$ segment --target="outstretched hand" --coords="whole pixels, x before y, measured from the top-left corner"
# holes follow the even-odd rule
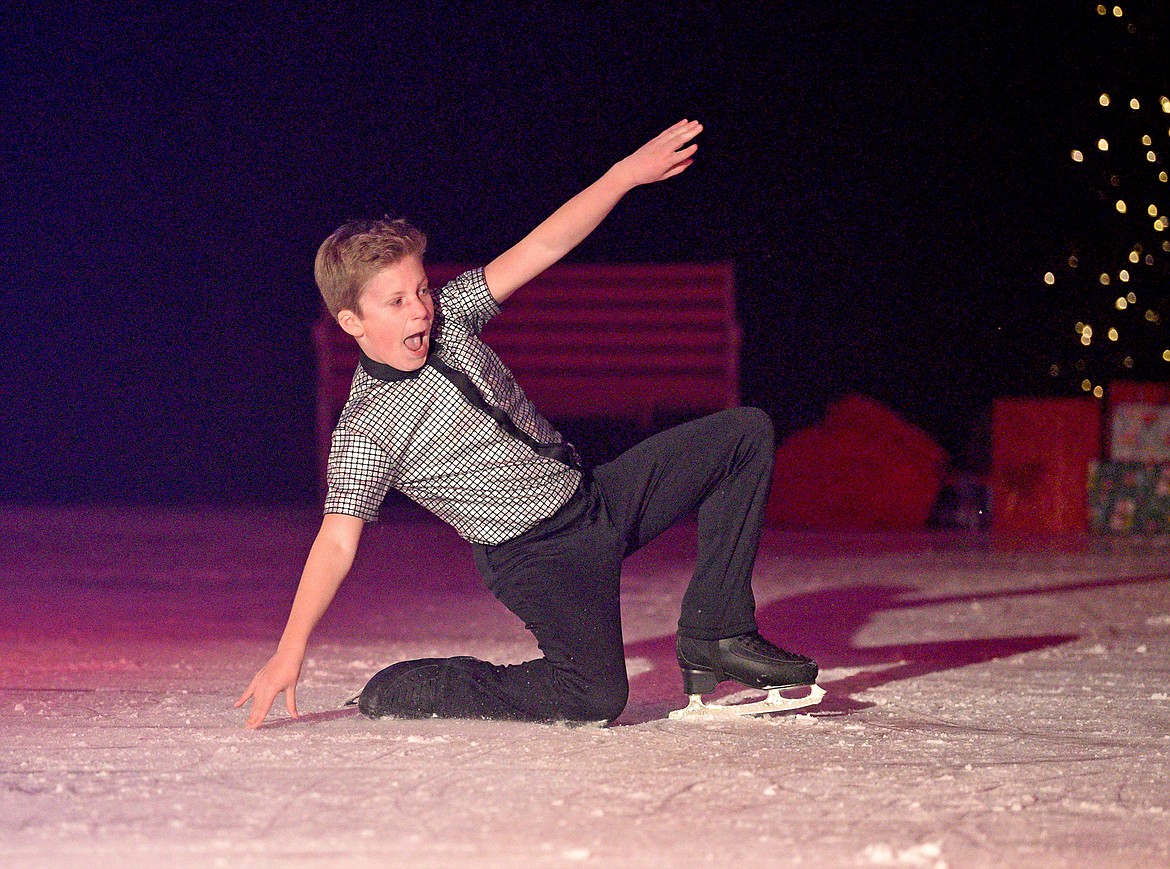
[[[692,162],[698,146],[690,142],[704,129],[701,123],[684,119],[665,130],[636,151],[612,166],[602,177],[568,201],[519,242],[489,263],[483,271],[489,291],[497,303],[502,303],[517,289],[558,261],[589,235],[624,196],[634,187],[663,180],[683,172]]]
[[[668,128],[630,155],[619,162],[618,167],[627,174],[631,186],[653,183],[672,177],[682,172],[691,165],[698,146],[691,141],[703,130],[703,125],[697,121],[684,119]]]
[[[300,661],[284,657],[278,653],[271,658],[252,680],[247,688],[234,704],[235,708],[240,708],[251,698],[252,706],[245,726],[249,729],[255,729],[263,723],[277,695],[283,691],[285,695],[288,712],[294,718],[298,717],[295,695],[296,686],[300,673]]]

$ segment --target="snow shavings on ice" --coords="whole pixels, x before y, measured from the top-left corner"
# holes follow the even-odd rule
[[[884,844],[867,846],[862,853],[863,859],[876,866],[921,867],[930,867],[930,869],[947,869],[947,863],[941,857],[942,852],[939,844],[931,842],[896,851],[891,846]]]
[[[466,547],[436,523],[407,512],[370,528],[353,574],[318,629],[298,689],[299,720],[289,719],[280,698],[266,727],[247,733],[232,703],[276,644],[317,519],[311,512],[0,509],[0,819],[0,863],[9,868],[81,863],[89,867],[186,866],[646,866],[1150,867],[1170,865],[1170,597],[1163,548],[1135,540],[1004,546],[980,536],[765,535],[755,581],[761,629],[781,644],[817,657],[828,696],[818,708],[753,720],[673,722],[665,714],[686,704],[673,654],[674,626],[693,551],[693,527],[678,527],[631,559],[622,584],[631,691],[629,706],[615,725],[604,729],[478,721],[369,721],[341,705],[375,670],[404,657],[467,654],[513,663],[538,654],[529,634],[481,587]]]

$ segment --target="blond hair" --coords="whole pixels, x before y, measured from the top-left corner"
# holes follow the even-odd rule
[[[341,310],[350,310],[360,315],[360,294],[371,279],[384,269],[411,256],[422,256],[426,249],[426,236],[406,220],[386,218],[378,220],[363,219],[347,221],[330,235],[319,247],[314,266],[315,279],[326,306],[335,319]]]

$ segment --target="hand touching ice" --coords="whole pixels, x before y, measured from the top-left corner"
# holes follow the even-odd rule
[[[250,697],[252,701],[251,711],[246,723],[247,729],[254,729],[262,724],[279,693],[285,693],[287,711],[294,718],[298,717],[295,695],[296,687],[299,678],[301,661],[294,656],[281,655],[278,651],[256,675],[245,691],[234,704],[237,709],[243,706]]]

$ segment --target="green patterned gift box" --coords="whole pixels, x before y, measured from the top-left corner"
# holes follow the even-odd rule
[[[1091,462],[1089,470],[1089,495],[1090,527],[1096,534],[1159,534],[1170,533],[1170,463],[1155,463],[1132,461]]]

